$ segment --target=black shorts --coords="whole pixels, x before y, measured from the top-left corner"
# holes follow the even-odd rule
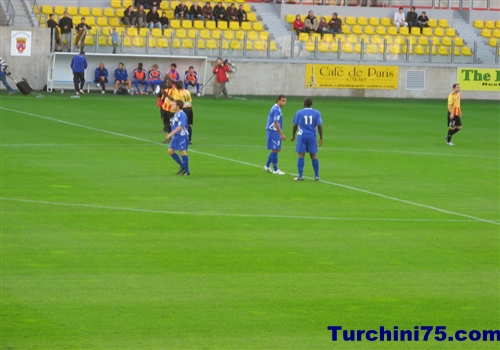
[[[448,111],[447,116],[447,126],[450,127],[455,127],[462,126],[461,119],[462,118],[456,115],[452,118],[454,119],[449,119],[449,117],[450,113]]]
[[[169,121],[170,121],[170,120],[174,115],[174,113],[167,111],[162,108],[161,111],[162,120],[163,119]]]
[[[188,108],[183,108],[183,110],[185,113],[187,117],[188,123],[188,125],[192,125],[193,123],[193,111],[191,107],[186,107]]]

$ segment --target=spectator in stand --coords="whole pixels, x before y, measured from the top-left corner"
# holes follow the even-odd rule
[[[395,13],[394,18],[394,24],[397,28],[398,33],[399,31],[401,26],[405,27],[409,26],[408,25],[405,20],[405,15],[403,11],[403,7],[400,7],[398,11],[398,12]]]
[[[66,45],[67,47],[67,52],[71,52],[71,40],[72,42],[71,32],[73,28],[73,22],[69,15],[67,11],[64,11],[63,18],[60,19],[59,23],[59,27],[61,31],[61,34],[62,46]]]
[[[294,31],[296,32],[298,38],[300,33],[305,31],[305,28],[304,23],[301,18],[301,15],[297,14],[296,17],[296,18],[292,25]]]
[[[138,67],[133,71],[133,82],[135,86],[137,91],[136,93],[142,95],[146,95],[149,84],[149,82],[147,79],[147,74],[145,70],[143,69],[143,65],[140,61],[140,63],[138,63]],[[144,89],[141,93],[140,87],[139,89],[139,84],[144,85]]]
[[[210,2],[206,2],[206,3],[202,10],[203,19],[208,20],[213,20],[215,19],[213,15],[213,10],[210,4]]]
[[[407,14],[407,19],[408,27],[410,28],[410,32],[412,27],[418,27],[420,28],[420,32],[422,32],[422,24],[418,19],[417,13],[415,12],[415,8],[416,7],[412,6],[410,11]]]
[[[113,29],[110,35],[111,35],[113,49],[112,53],[115,54],[116,54],[117,47],[119,42],[118,34],[116,28],[113,28]]]
[[[195,71],[193,66],[190,66],[188,70],[186,72],[185,70],[184,85],[185,90],[188,90],[189,86],[197,87],[196,88],[196,92],[197,96],[200,96],[200,85],[198,81],[198,76],[196,71]]]
[[[148,9],[148,10],[150,9],[148,4],[146,0],[135,0],[134,3],[135,8],[139,8],[139,6],[143,6],[144,9]]]
[[[134,12],[134,20],[135,20],[133,24],[134,25],[138,28],[142,28],[147,26],[147,15],[142,4],[138,8],[138,10]]]
[[[339,17],[338,19],[338,15],[336,12],[332,14],[332,17],[328,24],[330,29],[329,32],[332,34],[342,34],[342,21]]]
[[[305,28],[305,32],[310,33],[311,31],[313,32],[317,32],[319,24],[319,22],[317,18],[314,15],[313,11],[309,11],[308,15],[305,19],[304,24]]]
[[[244,11],[244,7],[241,3],[239,6],[239,8],[237,13],[237,17],[240,25],[241,27],[241,23],[245,21],[245,22],[248,21],[247,16],[247,14],[245,10]]]
[[[147,14],[146,19],[147,17],[147,22],[149,26],[149,27],[151,31],[154,27],[158,28],[162,28],[162,25],[160,21],[160,17],[156,7],[154,5],[151,9],[151,11]]]
[[[321,35],[322,38],[324,34],[329,33],[329,29],[328,24],[326,21],[326,17],[321,17],[321,20],[318,26],[317,32],[318,31]]]
[[[154,5],[158,10],[160,7],[161,0],[147,0],[147,4],[151,10]]]
[[[51,28],[50,39],[51,37],[50,50],[54,49],[55,52],[61,52],[61,40],[59,32],[59,28],[58,24],[54,19],[54,14],[50,14],[49,16],[49,20],[47,22],[47,28]],[[56,45],[53,45],[53,38],[55,38]]]
[[[192,20],[203,20],[202,9],[196,1],[192,6],[191,4],[190,12],[190,16]]]
[[[170,28],[169,27],[169,20],[166,15],[166,12],[162,12],[162,16],[160,17],[160,21],[162,28],[162,30]]]
[[[180,4],[175,7],[174,12],[175,19],[190,19],[189,10],[186,5],[185,2],[181,2]]]
[[[229,21],[237,21],[238,19],[238,11],[234,3],[231,3],[229,7],[227,7],[225,15],[229,25]]]
[[[77,34],[83,31],[83,34],[80,39],[79,42],[75,43],[76,44],[76,48],[83,50],[85,45],[85,39],[87,30],[90,30],[91,28],[90,26],[86,24],[86,20],[83,16],[81,19],[81,23],[76,26],[75,29]]]
[[[155,91],[158,85],[159,86],[160,86],[162,82],[161,72],[159,71],[157,63],[156,65],[155,63],[150,71],[149,69],[148,76],[148,80],[153,92],[157,92]]]
[[[429,18],[427,16],[425,11],[423,11],[421,15],[418,17],[418,21],[422,24],[422,27],[429,27],[429,22],[428,24]]]
[[[213,14],[217,25],[219,20],[226,20],[225,12],[225,8],[222,6],[222,2],[218,2],[214,9]]]
[[[94,82],[97,83],[97,88],[101,87],[102,89],[101,94],[105,94],[105,83],[109,83],[108,78],[108,71],[105,67],[103,63],[100,63],[99,67],[95,69],[95,77]]]
[[[177,66],[176,63],[172,63],[169,70],[168,74],[173,82],[179,81],[181,80],[180,73],[176,70]]]
[[[134,19],[134,9],[132,5],[131,4],[124,12],[124,14],[121,20],[122,23],[127,26],[132,27],[135,22]]]
[[[127,86],[127,93],[132,94],[131,90],[131,86],[132,82],[128,79],[128,73],[124,66],[125,65],[121,62],[120,62],[117,69],[115,69],[114,73],[115,81],[114,90],[114,94],[115,94],[119,93],[117,92],[119,85],[123,84]]]

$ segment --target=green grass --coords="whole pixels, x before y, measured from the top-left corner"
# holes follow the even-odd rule
[[[316,98],[313,105],[323,113],[325,142],[319,153],[321,182],[314,182],[310,161],[306,159],[305,182],[291,181],[296,169],[296,154],[290,138],[292,116],[301,106],[300,98],[290,98],[284,109],[286,142],[278,162],[287,176],[274,176],[261,170],[267,158],[264,124],[275,97],[222,100],[195,98],[194,144],[189,151],[192,176],[175,176],[177,166],[168,155],[154,98],[90,95],[70,100],[69,95],[49,94],[44,98],[0,95],[1,135],[1,348],[6,349],[469,349],[497,349],[498,342],[332,342],[328,326],[339,325],[346,329],[377,329],[381,326],[412,330],[414,325],[444,325],[449,330],[500,329],[499,236],[499,102],[470,101],[463,92],[464,129],[454,136],[455,148],[444,144],[446,101],[382,99]]]

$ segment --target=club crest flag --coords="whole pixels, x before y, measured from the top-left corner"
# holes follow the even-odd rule
[[[11,31],[11,55],[14,56],[27,56],[27,57],[31,56],[32,40],[32,31]]]

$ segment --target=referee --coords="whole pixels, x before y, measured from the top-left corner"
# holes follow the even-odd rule
[[[192,130],[193,118],[192,101],[192,97],[188,89],[185,89],[182,81],[176,81],[175,84],[176,88],[179,92],[182,97],[182,101],[184,102],[183,110],[187,117],[188,124],[189,142],[190,146],[192,143]]]
[[[454,146],[454,143],[450,140],[452,140],[452,136],[458,132],[462,129],[462,124],[461,120],[462,114],[460,107],[460,86],[457,82],[453,86],[453,92],[449,94],[448,99],[448,103],[447,124],[449,128],[447,136],[445,137],[447,140],[447,145]]]

